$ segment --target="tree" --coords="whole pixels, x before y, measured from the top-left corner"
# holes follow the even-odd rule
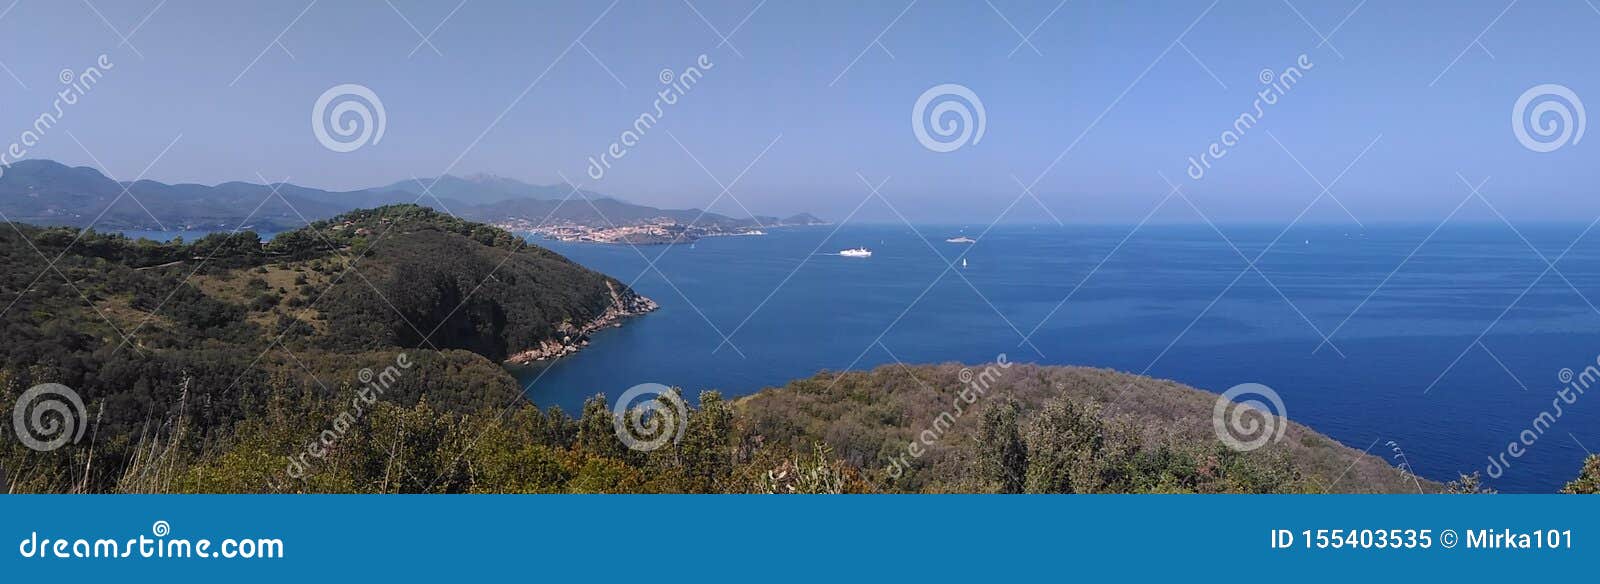
[[[623,446],[616,434],[615,422],[604,395],[598,394],[586,400],[580,420],[577,441],[577,448],[595,456],[609,458],[619,458],[624,455]]]
[[[995,484],[1001,493],[1019,493],[1023,490],[1029,454],[1021,436],[1019,425],[1019,407],[1015,400],[1007,400],[999,404],[990,405],[984,412],[978,439],[980,477]]]
[[[1058,493],[1095,492],[1101,485],[1099,456],[1105,444],[1104,426],[1093,407],[1080,407],[1069,400],[1057,399],[1048,401],[1030,424],[1026,439],[1029,456],[1024,488],[1029,493]]]
[[[1481,480],[1479,473],[1475,472],[1472,475],[1460,474],[1458,480],[1447,483],[1444,490],[1444,494],[1495,494],[1494,490],[1483,486]]]
[[[696,492],[712,492],[716,484],[731,472],[731,449],[733,430],[733,413],[717,391],[705,391],[700,394],[700,408],[691,415],[679,450],[685,474],[691,483],[688,490]]]

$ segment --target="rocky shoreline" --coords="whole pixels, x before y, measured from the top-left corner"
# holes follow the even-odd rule
[[[576,352],[589,344],[589,335],[606,327],[620,327],[622,320],[656,310],[660,307],[655,301],[629,290],[624,293],[619,292],[616,286],[608,281],[607,286],[611,296],[611,305],[597,318],[579,327],[570,322],[563,322],[558,328],[559,339],[550,339],[540,342],[537,346],[515,353],[506,359],[507,363],[515,365],[528,365],[538,362],[553,360]]]

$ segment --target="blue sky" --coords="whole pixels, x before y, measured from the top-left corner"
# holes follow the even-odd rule
[[[15,76],[0,74],[0,138],[9,143],[49,106],[62,68],[81,70],[104,52],[117,65],[28,156],[98,167],[129,180],[172,144],[145,176],[162,181],[212,183],[265,177],[325,188],[361,188],[419,176],[488,172],[544,184],[568,177],[591,189],[662,207],[703,207],[748,166],[731,191],[751,211],[770,214],[810,211],[839,220],[869,195],[864,176],[912,220],[987,224],[1006,210],[1005,221],[1138,222],[1169,191],[1164,174],[1215,221],[1288,222],[1349,165],[1350,169],[1305,218],[1307,222],[1353,222],[1339,204],[1363,222],[1442,220],[1470,191],[1456,173],[1477,184],[1502,212],[1517,220],[1587,220],[1600,213],[1594,187],[1600,138],[1582,140],[1544,154],[1522,147],[1512,130],[1512,106],[1529,87],[1555,82],[1600,105],[1600,10],[1585,2],[1311,2],[1021,2],[806,2],[730,0],[538,3],[479,0],[268,2],[143,1],[49,2],[24,0],[0,16],[0,59]],[[384,139],[347,154],[319,146],[309,124],[312,105],[326,89],[345,82],[371,87],[387,110]],[[969,87],[984,104],[983,140],[944,154],[924,148],[912,132],[911,109],[924,90],[949,82]],[[715,66],[597,183],[584,170],[654,99],[661,69],[681,71],[704,53]],[[1200,181],[1186,177],[1185,167],[1252,105],[1263,69],[1281,71],[1303,54],[1315,65]],[[1157,221],[1197,221],[1188,206],[1171,204],[1155,215]],[[895,220],[887,206],[873,199],[857,219]],[[1477,203],[1463,207],[1463,216],[1493,218]],[[734,216],[744,212],[726,197],[715,209]]]

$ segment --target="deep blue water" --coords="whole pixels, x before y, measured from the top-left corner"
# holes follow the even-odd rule
[[[1561,368],[1581,371],[1600,355],[1600,313],[1584,297],[1600,299],[1600,233],[1581,240],[1535,285],[1547,264],[1505,224],[1449,225],[1438,232],[1336,333],[1332,332],[1426,238],[1434,226],[1297,227],[1261,258],[1257,274],[1207,226],[1145,226],[1088,276],[1130,231],[1130,226],[998,226],[972,246],[944,243],[959,227],[919,225],[932,247],[906,226],[859,226],[780,229],[767,236],[706,239],[694,245],[640,247],[539,242],[589,267],[617,277],[662,304],[661,310],[597,334],[586,350],[546,367],[517,372],[535,403],[577,411],[585,397],[603,392],[613,399],[632,385],[650,382],[743,395],[826,369],[864,369],[895,362],[985,362],[1005,352],[1011,360],[1106,367],[1168,378],[1218,393],[1245,381],[1266,384],[1283,396],[1288,416],[1352,447],[1394,460],[1396,446],[1420,475],[1442,481],[1483,468],[1556,400]],[[1576,475],[1587,446],[1600,449],[1599,395],[1562,405],[1562,416],[1488,485],[1509,492],[1551,492]],[[1553,261],[1583,232],[1584,225],[1518,226],[1535,247]],[[1281,227],[1234,225],[1221,228],[1248,257],[1260,253]],[[875,251],[869,260],[826,255],[862,244]],[[970,266],[937,277],[965,250]],[[1324,347],[1309,318],[1344,355]],[[1082,281],[1082,287],[1051,316],[1051,310]],[[650,270],[641,255],[661,259]]]

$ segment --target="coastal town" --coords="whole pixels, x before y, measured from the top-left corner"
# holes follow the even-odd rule
[[[621,226],[593,226],[570,222],[540,225],[524,219],[519,218],[500,221],[494,225],[512,232],[537,234],[548,239],[571,242],[612,243],[641,245],[658,244],[691,243],[701,238],[723,236],[759,236],[767,233],[754,226],[729,227],[716,224],[686,225],[672,219],[659,218]]]

